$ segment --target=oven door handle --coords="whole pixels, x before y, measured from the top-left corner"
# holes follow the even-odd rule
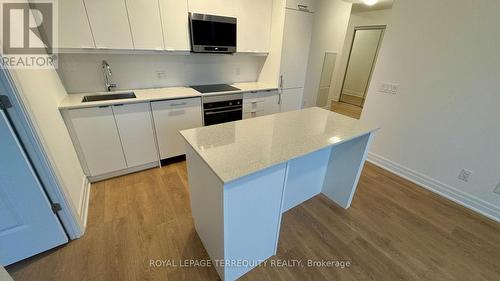
[[[205,115],[211,115],[225,113],[231,112],[242,111],[242,108],[236,108],[238,109],[233,109],[220,111],[210,112],[205,112]]]
[[[228,106],[224,106],[209,108],[204,108],[204,111],[213,111],[221,109],[239,108],[243,107],[242,106],[241,104],[237,105]]]

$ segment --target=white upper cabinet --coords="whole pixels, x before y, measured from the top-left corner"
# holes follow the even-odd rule
[[[306,10],[312,12],[316,11],[315,10],[315,0],[286,0],[286,7],[288,8],[302,10]]]
[[[188,51],[190,50],[189,32],[188,9],[188,0],[159,0],[160,11],[162,23],[165,50]]]
[[[235,8],[238,21],[237,22],[237,52],[269,52],[271,25],[273,0],[234,0]]]
[[[126,161],[129,168],[135,167],[151,163],[159,160],[156,146],[153,126],[151,112],[149,103],[137,103],[135,104],[131,104],[117,105],[113,106],[113,111],[118,129]]]
[[[59,1],[58,4],[59,23],[59,48],[95,48],[95,46],[83,1],[84,0],[65,0],[63,1]]]
[[[158,0],[125,0],[127,8],[131,31],[135,49],[150,50],[163,50],[164,48],[162,25]]]
[[[189,0],[189,12],[205,14],[224,16],[235,17],[236,15],[234,7],[234,1],[232,0]]]
[[[88,16],[94,37],[95,43],[97,48],[122,49],[134,49],[126,5],[124,0],[83,0],[87,9]],[[75,33],[79,33],[76,29]]]

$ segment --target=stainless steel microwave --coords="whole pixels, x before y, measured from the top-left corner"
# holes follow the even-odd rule
[[[237,32],[237,19],[232,17],[228,17],[193,13],[189,13],[189,19],[191,42],[191,51],[198,53],[232,53],[236,52]]]

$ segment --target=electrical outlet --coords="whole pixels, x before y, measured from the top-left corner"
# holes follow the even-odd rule
[[[468,182],[471,175],[472,175],[472,171],[464,169],[462,169],[458,176],[458,180],[459,179],[465,182]]]
[[[494,194],[495,193],[500,195],[500,183],[499,183],[494,190]]]
[[[163,70],[158,70],[155,72],[156,74],[157,79],[162,80],[166,79],[167,77],[167,75],[165,71]]]
[[[397,94],[398,92],[399,84],[396,83],[382,82],[380,86],[379,92],[383,93],[392,94]]]

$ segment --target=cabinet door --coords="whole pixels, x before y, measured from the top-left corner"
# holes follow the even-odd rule
[[[269,52],[271,26],[272,0],[235,0],[235,8],[238,22],[237,25],[237,41],[238,39],[237,46],[238,52]]]
[[[189,0],[189,12],[197,13],[215,15],[235,17],[235,13],[233,0],[209,0],[211,1],[203,0]]]
[[[281,112],[296,110],[300,109],[302,106],[302,104],[303,88],[298,88],[294,89],[286,89],[282,91],[281,98],[281,102],[280,106]]]
[[[89,19],[95,42],[97,48],[122,49],[134,49],[129,22],[126,7],[124,0],[83,0],[86,6]]]
[[[69,110],[70,119],[80,147],[91,176],[96,176],[120,170],[127,168],[118,132],[113,114],[112,108],[108,106],[101,107],[78,109]]]
[[[138,103],[136,104],[127,104],[118,106],[118,105],[113,106],[113,110],[127,164],[129,168],[151,163],[159,160],[156,146],[151,114],[149,103]]]
[[[309,53],[313,20],[313,14],[294,10],[286,9],[285,23],[283,39],[281,66],[281,74],[283,77],[283,88],[300,88],[304,87],[306,75]]]
[[[59,26],[58,24],[59,34],[59,48],[95,48],[94,40],[91,31],[83,1],[84,0],[66,0],[58,2]]]
[[[164,40],[164,45],[166,50],[173,50],[188,51],[190,50],[189,33],[188,8],[188,4],[187,0],[159,0],[163,32]]]
[[[199,127],[202,127],[202,117],[201,98],[191,98],[189,99],[174,100],[153,102],[151,103],[159,150],[161,159],[168,158],[185,154],[185,142],[179,132],[180,130]]]
[[[163,50],[164,48],[162,29],[162,24],[161,20],[158,0],[126,0],[128,14],[133,41],[135,49],[156,50]]]
[[[254,117],[262,116],[276,113],[280,111],[279,100],[279,96],[277,91],[262,91],[260,92],[253,92],[244,94],[243,108],[243,115],[244,119]]]

